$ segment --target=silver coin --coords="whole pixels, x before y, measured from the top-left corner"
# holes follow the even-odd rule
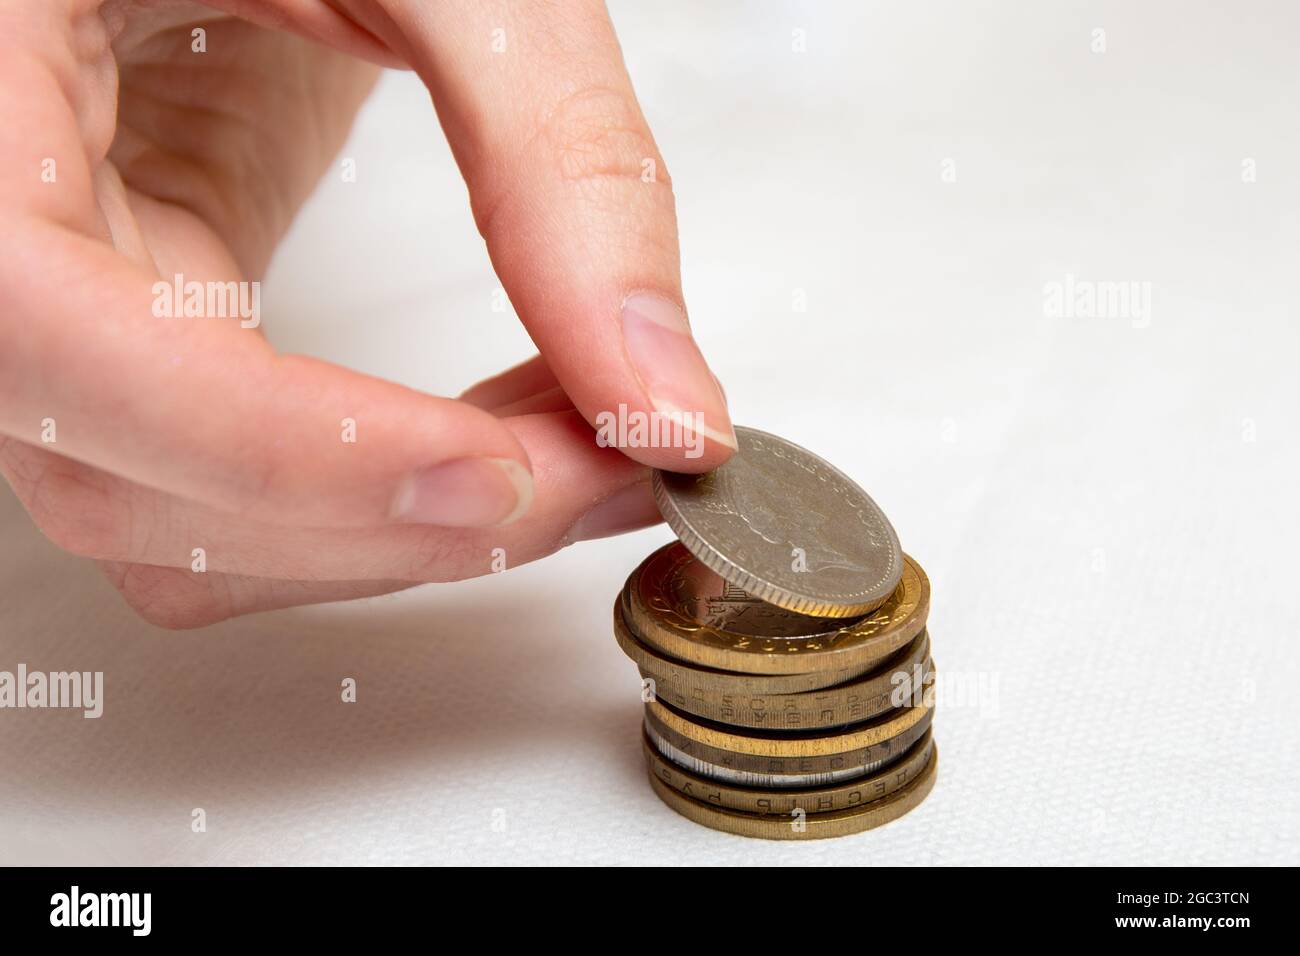
[[[752,428],[736,427],[739,451],[719,468],[704,474],[692,475],[655,471],[652,482],[657,504],[670,528],[697,559],[731,584],[768,603],[808,615],[839,618],[864,614],[884,603],[898,586],[904,562],[897,534],[879,507],[857,484],[818,456],[781,438]]]
[[[767,773],[731,768],[712,763],[687,753],[669,742],[649,724],[645,723],[642,728],[660,754],[676,765],[696,774],[739,786],[772,789],[824,787],[871,774],[890,765],[904,755],[902,751],[868,762],[822,772],[793,774],[781,773]]]

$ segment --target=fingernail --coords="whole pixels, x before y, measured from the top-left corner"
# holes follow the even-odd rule
[[[595,505],[574,523],[565,537],[566,543],[602,538],[657,524],[662,518],[655,504],[653,494],[647,482],[640,482],[619,490]]]
[[[453,527],[484,527],[509,524],[527,512],[533,496],[532,476],[524,465],[512,459],[483,457],[458,459],[438,464],[409,476],[399,489],[393,503],[392,515],[403,521]]]
[[[656,412],[694,427],[696,412],[704,417],[699,429],[704,436],[734,449],[738,446],[723,394],[692,336],[684,313],[676,303],[658,295],[643,292],[630,295],[623,304],[622,319],[625,347],[639,379],[646,390]]]

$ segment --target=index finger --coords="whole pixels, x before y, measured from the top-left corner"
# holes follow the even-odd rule
[[[400,49],[431,90],[442,124],[470,190],[471,204],[494,265],[521,318],[565,392],[599,434],[648,466],[702,472],[719,464],[737,447],[726,401],[693,336],[682,297],[675,204],[670,179],[630,84],[614,29],[601,2],[577,0],[563,4],[452,2],[431,6],[411,0],[379,0],[389,20],[368,25]]]

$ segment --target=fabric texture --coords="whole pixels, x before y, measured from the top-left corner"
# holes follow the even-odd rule
[[[1167,2],[1105,7],[1002,5],[612,4],[630,68],[675,180],[691,319],[740,422],[778,433],[821,454],[868,489],[931,577],[933,658],[953,683],[934,724],[942,765],[934,794],[908,817],[860,837],[781,845],[717,834],[674,815],[649,790],[639,745],[640,681],[609,633],[609,605],[629,570],[670,535],[664,527],[571,548],[548,560],[478,580],[343,605],[287,610],[173,634],[136,620],[92,565],[48,544],[9,493],[0,493],[0,669],[104,671],[103,718],[56,710],[0,710],[0,863],[1300,864],[1300,677],[1295,542],[1299,538],[1295,295],[1300,157],[1290,7],[1275,3],[1257,17]],[[276,260],[264,294],[264,328],[274,343],[445,395],[532,353],[525,332],[491,307],[496,284],[424,91],[412,75],[387,76],[343,152],[356,160],[356,183],[328,175]],[[1138,283],[1128,309],[1061,312],[1052,300],[1080,283]],[[1106,29],[1106,52],[1090,50],[1093,28]],[[356,679],[357,702],[341,701],[343,679]]]

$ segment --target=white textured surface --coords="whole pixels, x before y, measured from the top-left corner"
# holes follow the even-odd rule
[[[138,624],[92,567],[46,544],[8,493],[0,494],[0,668],[105,670],[107,710],[98,722],[59,711],[0,711],[0,862],[225,863],[1300,863],[1300,615],[1297,611],[1297,255],[1300,251],[1300,158],[1293,6],[1148,4],[671,4],[614,5],[628,61],[678,187],[687,298],[706,353],[726,384],[736,420],[781,433],[819,452],[867,486],[933,579],[935,656],[942,671],[997,678],[998,714],[952,705],[939,712],[940,784],[919,811],[870,835],[809,845],[776,845],[719,835],[675,817],[649,791],[638,745],[639,680],[608,634],[609,605],[625,574],[668,534],[664,528],[578,547],[509,575],[348,605],[285,611],[176,635]],[[410,76],[387,77],[348,145],[360,181],[325,183],[277,260],[264,304],[273,341],[448,394],[532,351],[524,332],[489,307],[495,283],[425,95]],[[1045,318],[1042,286],[1066,276],[1152,283],[1152,322]],[[342,677],[358,678],[359,703],[338,702]],[[1106,29],[1108,52],[1089,53],[1092,28]],[[207,810],[208,833],[189,831],[193,807]],[[790,52],[792,29],[807,30],[807,53]],[[1258,183],[1240,181],[1246,157],[1257,160]],[[794,290],[806,290],[808,313],[791,312]],[[956,161],[957,182],[940,179],[945,157]]]

